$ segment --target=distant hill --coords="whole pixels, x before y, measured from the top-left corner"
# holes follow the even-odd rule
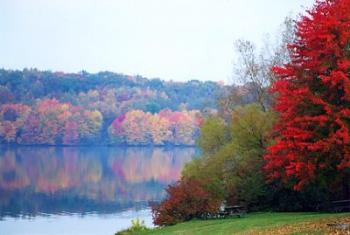
[[[218,100],[229,93],[230,87],[212,81],[203,82],[196,80],[185,82],[164,81],[159,79],[148,79],[141,76],[131,76],[109,72],[89,73],[85,72],[75,73],[68,73],[44,71],[39,71],[35,69],[13,70],[0,69],[0,142],[5,143],[30,144],[63,144],[67,145],[82,144],[93,144],[162,145],[168,144],[183,145],[193,145],[195,139],[199,132],[199,127],[204,113],[213,112],[218,109]]]

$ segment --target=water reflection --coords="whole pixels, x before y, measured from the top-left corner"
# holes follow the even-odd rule
[[[147,206],[149,201],[159,201],[164,195],[164,188],[170,183],[175,181],[179,178],[182,167],[195,153],[195,148],[140,148],[84,147],[1,147],[0,152],[0,218],[7,216],[15,217],[48,214],[76,213],[83,214],[93,213],[102,214],[115,213],[130,208],[143,208]]]

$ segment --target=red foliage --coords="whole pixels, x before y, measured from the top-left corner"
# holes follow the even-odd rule
[[[275,110],[280,113],[280,117],[275,127],[276,135],[275,142],[269,149],[265,157],[266,163],[265,169],[270,180],[280,179],[284,182],[292,182],[295,190],[299,190],[308,184],[320,178],[332,181],[336,177],[341,177],[350,167],[350,82],[349,78],[350,70],[350,0],[326,0],[318,1],[313,9],[297,23],[297,39],[294,44],[288,45],[293,53],[291,62],[283,67],[274,68],[274,72],[278,75],[279,79],[273,85],[272,90],[277,96]]]
[[[166,109],[154,114],[140,110],[133,110],[129,111],[115,119],[109,129],[109,133],[111,138],[114,143],[136,145],[145,145],[149,144],[160,145],[172,144],[179,145],[194,145],[196,137],[199,135],[199,129],[203,122],[203,119],[198,111],[194,110],[190,111],[173,111]]]
[[[5,104],[1,106],[0,107],[0,138],[6,141],[7,142],[13,142],[17,143],[21,141],[18,137],[18,133],[20,133],[23,126],[25,120],[29,113],[30,113],[31,109],[29,106],[21,104]]]
[[[154,224],[159,225],[170,225],[200,217],[205,214],[217,212],[221,201],[210,195],[210,194],[205,188],[205,186],[203,182],[187,179],[189,180],[182,180],[174,185],[170,185],[167,189],[167,198],[158,205],[152,206],[152,211]]]
[[[2,106],[1,105],[0,113],[1,117],[0,115],[1,120],[6,121],[15,122],[17,119],[22,117],[26,115],[30,111],[30,107],[26,105],[22,104],[6,104]]]
[[[23,126],[19,132],[18,142],[24,144],[60,144],[71,145],[93,141],[98,135],[102,120],[101,114],[96,111],[84,111],[81,107],[72,105],[71,103],[61,103],[55,99],[45,99],[43,100],[39,100],[35,107],[23,120]],[[14,119],[16,117],[10,113],[12,115],[6,115],[10,118]]]

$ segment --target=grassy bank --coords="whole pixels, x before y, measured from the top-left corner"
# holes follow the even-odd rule
[[[140,234],[144,235],[153,234],[195,235],[212,234],[218,234],[223,235],[230,234],[312,234],[350,234],[350,230],[337,229],[331,228],[326,224],[335,223],[350,223],[350,213],[334,214],[310,213],[255,213],[246,215],[244,218],[235,218],[200,221],[192,221],[172,226],[134,233],[132,234]]]

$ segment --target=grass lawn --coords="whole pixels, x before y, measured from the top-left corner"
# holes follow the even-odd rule
[[[311,213],[252,213],[254,214],[249,214],[242,218],[235,218],[207,220],[205,221],[200,220],[187,222],[163,228],[154,229],[137,234],[147,235],[148,234],[165,234],[188,235],[201,235],[220,234],[224,235],[229,234],[296,234],[350,234],[350,230],[328,228],[327,224],[332,223],[350,223],[350,213],[333,214]]]

